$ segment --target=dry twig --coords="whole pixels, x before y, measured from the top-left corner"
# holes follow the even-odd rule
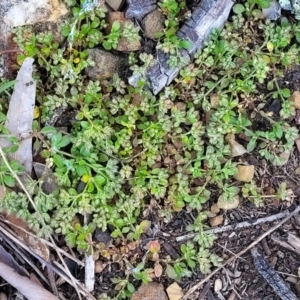
[[[250,221],[246,221],[239,223],[220,227],[214,228],[204,231],[205,233],[210,234],[222,233],[223,232],[233,230],[244,228],[246,228],[260,224],[268,222],[271,222],[276,221],[285,217],[289,215],[289,211],[287,210],[285,211],[277,214],[262,218],[258,219],[252,222]],[[175,241],[180,242],[193,238],[196,234],[195,233],[191,233],[189,234],[177,237]]]

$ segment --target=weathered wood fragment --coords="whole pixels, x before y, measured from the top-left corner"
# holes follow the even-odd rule
[[[146,15],[156,9],[156,0],[128,0],[128,8],[126,12],[126,18],[134,18],[141,19]]]
[[[258,248],[254,248],[250,250],[254,259],[254,264],[257,270],[263,277],[273,289],[278,296],[283,300],[296,300],[298,299],[281,277],[275,272],[275,270],[270,267],[267,262],[264,258],[262,254],[256,249]]]
[[[188,40],[192,43],[192,47],[188,50],[180,49],[180,55],[183,56],[186,60],[187,65],[198,50],[204,47],[205,42],[209,39],[209,36],[214,29],[221,29],[228,17],[230,10],[234,3],[232,0],[202,0],[200,4],[193,12],[190,20],[187,21],[180,29],[177,34],[179,38]],[[168,55],[159,50],[157,52],[157,62],[147,70],[146,75],[153,93],[156,94],[172,81],[178,74],[180,70],[179,68],[171,68],[168,64]],[[135,85],[139,79],[136,75],[129,78],[129,84]],[[135,2],[141,2],[140,0]]]

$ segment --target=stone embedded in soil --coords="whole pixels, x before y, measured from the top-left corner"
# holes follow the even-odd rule
[[[289,152],[291,151],[285,151],[283,152],[279,155],[279,156],[281,160],[280,161],[278,164],[278,166],[281,166],[286,165],[289,159],[291,153]]]
[[[223,224],[224,219],[222,215],[218,215],[214,217],[209,219],[209,222],[212,227],[218,226],[222,224]]]
[[[32,26],[32,29],[34,33],[39,33],[50,32],[53,34],[53,38],[52,42],[56,42],[60,44],[61,44],[65,41],[66,37],[65,38],[62,34],[61,28],[66,20],[67,20],[67,17],[65,16],[61,16],[63,17],[60,17],[54,22],[49,21],[45,22],[41,22],[37,23]]]
[[[295,174],[300,175],[300,167],[299,167],[295,169]]]
[[[51,169],[47,168],[48,167],[44,164],[36,162],[34,162],[33,165],[35,173],[38,179],[42,178],[42,183],[41,187],[44,193],[49,194],[55,191],[58,187],[57,183],[57,179]]]
[[[235,179],[239,181],[245,182],[249,182],[253,179],[254,175],[254,167],[253,165],[249,165],[243,166],[245,165],[240,165],[238,166],[237,167],[238,171],[234,176]]]
[[[213,204],[211,207],[211,212],[216,214],[220,212],[220,210],[218,206],[216,205],[218,204]]]
[[[300,110],[296,110],[295,121],[297,125],[300,125]]]
[[[124,0],[105,0],[105,1],[109,6],[110,7],[114,10],[117,11],[120,9],[124,2]]]
[[[154,282],[150,282],[146,284],[142,284],[134,294],[132,295],[131,300],[168,300],[168,298],[164,290],[164,288],[162,284],[159,284]]]
[[[239,196],[237,195],[233,197],[233,198],[228,201],[229,200],[224,200],[223,196],[221,195],[218,199],[218,200],[217,204],[220,209],[228,210],[229,209],[234,209],[238,207],[240,202],[239,200]]]
[[[298,152],[300,153],[300,138],[299,138],[296,140],[296,144]]]
[[[170,300],[180,300],[183,296],[182,288],[175,282],[174,282],[166,289],[169,299]]]
[[[296,109],[300,109],[300,92],[298,91],[294,91],[291,97],[294,104],[294,106]]]
[[[106,51],[98,49],[89,49],[88,51],[89,55],[89,58],[96,64],[93,66],[89,66],[86,70],[86,75],[92,79],[96,80],[100,80],[112,78],[116,73],[119,73],[122,68],[126,65],[126,61],[124,58]]]
[[[233,139],[232,139],[228,141],[228,143],[230,147],[231,153],[231,157],[235,157],[240,156],[247,152],[247,150],[240,144]]]
[[[141,49],[141,44],[140,40],[136,40],[136,41],[125,38],[121,35],[116,49],[115,50],[119,51],[123,51],[127,52],[136,51]],[[109,34],[111,27],[115,21],[119,21],[121,25],[121,31],[122,33],[122,29],[126,23],[131,24],[135,24],[130,20],[125,18],[125,14],[122,12],[109,12],[108,15],[107,19],[108,25],[107,30]]]
[[[95,261],[95,273],[98,274],[96,273],[101,273],[105,268],[105,267],[108,265],[100,260],[96,260],[98,261]]]
[[[156,9],[156,0],[127,0],[128,4],[128,7],[126,13],[126,17],[129,18],[134,18],[141,19],[146,15],[155,9]]]
[[[7,300],[8,298],[6,294],[2,293],[0,293],[0,300]]]
[[[147,15],[145,17],[142,21],[142,26],[144,30],[145,35],[150,38],[153,39],[157,39],[156,34],[163,31],[165,18],[163,14],[160,10],[157,9]]]

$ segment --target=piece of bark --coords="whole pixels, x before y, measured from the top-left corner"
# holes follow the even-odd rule
[[[190,62],[194,55],[199,49],[203,48],[206,41],[208,40],[211,33],[214,29],[221,29],[228,17],[230,10],[234,3],[232,0],[202,0],[199,6],[194,10],[190,19],[186,22],[184,24],[176,35],[181,39],[190,41],[192,46],[189,50],[181,49],[179,51],[179,55],[184,58],[187,64]],[[146,72],[147,79],[154,94],[156,94],[160,91],[167,85],[169,85],[178,74],[181,68],[177,67],[169,68],[168,61],[169,55],[158,49],[157,54],[157,62],[150,66]],[[134,86],[136,86],[140,78],[138,75],[134,75],[129,78],[129,83]]]
[[[146,15],[156,9],[156,0],[128,0],[128,8],[126,12],[126,18],[134,18],[141,19]]]
[[[299,254],[300,252],[300,239],[296,236],[291,233],[288,233],[287,236],[287,241]]]
[[[260,252],[255,247],[251,249],[251,253],[254,259],[254,264],[257,270],[273,289],[276,294],[283,300],[299,300],[296,296],[290,289],[283,279],[277,274],[273,268],[271,268]]]

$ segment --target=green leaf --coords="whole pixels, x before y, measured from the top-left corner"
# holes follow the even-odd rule
[[[180,47],[188,50],[189,49],[193,46],[192,42],[188,40],[181,40],[179,43],[179,45]]]
[[[122,233],[128,233],[130,231],[130,227],[123,227],[122,229]]]
[[[68,247],[72,248],[75,247],[76,243],[76,237],[75,233],[68,233],[65,238],[66,244],[67,242]]]
[[[100,175],[96,175],[93,179],[98,187],[102,186],[106,181],[105,177],[104,177]]]
[[[53,160],[57,167],[62,168],[64,167],[64,161],[63,157],[57,154],[54,154],[53,156]]]
[[[89,174],[89,170],[90,171],[88,167],[84,165],[77,165],[75,168],[77,173],[80,177],[86,174]]]
[[[42,128],[40,132],[46,135],[53,135],[57,133],[57,131],[54,127],[50,126],[44,126],[46,127]]]
[[[193,269],[196,267],[196,263],[192,260],[191,259],[187,260],[187,263],[190,268]]]
[[[70,136],[68,135],[66,135],[62,137],[59,141],[59,142],[55,144],[58,149],[62,148],[68,145],[71,141],[70,140]]]
[[[80,32],[84,34],[87,34],[90,28],[88,24],[83,24],[80,29]]]
[[[15,179],[9,175],[4,175],[3,178],[4,183],[9,187],[14,187],[15,183]]]
[[[249,152],[253,151],[256,146],[257,141],[257,137],[255,136],[253,136],[250,140],[247,146],[247,151]]]
[[[172,266],[168,264],[166,268],[166,272],[169,278],[174,279],[178,278],[177,277],[177,274],[175,270]]]
[[[117,238],[119,235],[119,231],[118,230],[114,230],[111,234],[112,239],[113,238]]]
[[[112,24],[111,32],[118,32],[120,28],[121,25],[119,21],[114,21],[113,26]]]
[[[241,14],[245,11],[245,7],[241,4],[235,4],[233,7],[233,12],[236,14]]]
[[[89,181],[88,184],[88,188],[87,189],[89,193],[92,193],[94,191],[95,187],[93,183],[94,182]]]
[[[16,80],[13,80],[11,81],[3,83],[0,83],[0,94],[11,87],[14,86],[15,82],[16,84]]]
[[[280,92],[283,97],[286,98],[290,97],[290,90],[287,88],[285,88],[280,91]]]
[[[110,43],[106,41],[104,41],[102,45],[106,50],[111,50],[112,48],[112,47],[111,43]]]
[[[130,283],[127,283],[127,288],[130,293],[133,293],[135,290],[134,286]]]

